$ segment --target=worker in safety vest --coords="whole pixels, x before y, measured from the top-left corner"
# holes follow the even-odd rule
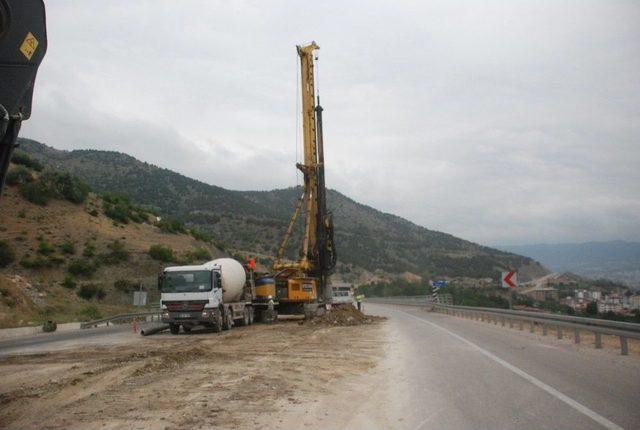
[[[248,266],[251,271],[254,271],[256,266],[255,258],[253,256],[249,256],[248,262]]]
[[[361,311],[362,309],[362,302],[365,296],[362,294],[360,294],[355,297],[356,299],[357,305],[357,309]]]

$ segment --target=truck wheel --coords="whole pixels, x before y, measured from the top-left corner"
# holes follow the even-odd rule
[[[221,332],[223,324],[221,314],[219,310],[215,313],[215,321],[213,324],[213,330],[216,334],[217,333]]]
[[[222,327],[223,330],[229,330],[232,328],[233,322],[231,314],[231,310],[228,310],[230,311],[226,313]]]
[[[248,326],[250,323],[250,315],[249,308],[245,307],[244,311],[243,312],[243,317],[240,323],[241,326]]]
[[[170,330],[171,334],[177,335],[179,332],[179,330],[180,326],[176,324],[170,324]]]
[[[182,328],[183,326],[183,331],[186,333],[190,333],[192,329],[192,327],[188,326],[184,326],[183,324]]]

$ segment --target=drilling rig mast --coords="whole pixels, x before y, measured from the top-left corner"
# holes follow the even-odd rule
[[[314,70],[314,50],[319,49],[317,43],[313,42],[307,45],[296,47],[300,59],[301,69],[304,162],[295,164],[303,174],[304,180],[303,193],[299,199],[285,235],[282,241],[273,267],[276,274],[276,283],[281,312],[298,312],[306,304],[323,303],[330,293],[327,288],[327,280],[336,264],[336,255],[333,238],[333,225],[331,213],[327,210],[326,197],[322,124],[322,110],[319,97],[316,92]],[[299,261],[283,261],[286,246],[292,234],[294,226],[302,211],[304,211],[304,231]]]

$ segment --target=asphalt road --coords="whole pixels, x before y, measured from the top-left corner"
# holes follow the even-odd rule
[[[546,339],[520,331],[435,313],[430,313],[414,307],[372,304],[366,303],[366,312],[388,316],[389,353],[381,371],[388,374],[375,383],[387,385],[384,397],[388,401],[383,412],[375,394],[360,402],[348,428],[382,428],[390,424],[396,428],[421,429],[640,429],[640,358],[620,355],[616,352],[594,349]]]
[[[18,337],[8,339],[0,341],[0,356],[17,354],[36,353],[64,349],[81,345],[106,345],[128,341],[128,334],[135,337],[130,324],[123,324],[121,325],[112,325],[108,327],[102,327],[86,329],[71,330]],[[142,323],[137,326],[143,328],[149,325],[154,325],[157,323]]]

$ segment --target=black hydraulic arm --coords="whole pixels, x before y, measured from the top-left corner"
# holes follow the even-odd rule
[[[22,122],[30,118],[33,92],[35,80],[38,68],[46,52],[47,46],[45,8],[42,0],[0,0],[0,194],[1,194],[12,153],[17,145],[17,138]]]

